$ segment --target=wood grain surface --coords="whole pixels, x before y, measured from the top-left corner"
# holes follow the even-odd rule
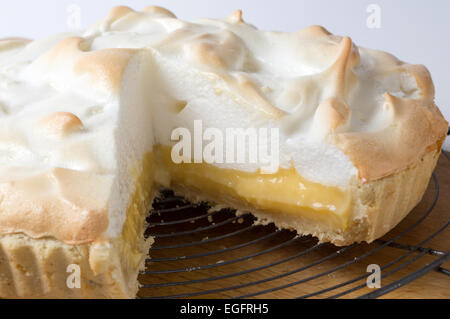
[[[200,241],[205,243],[188,247],[169,249],[155,249],[151,251],[151,258],[169,258],[187,256],[183,259],[154,261],[147,264],[147,270],[155,272],[188,268],[192,271],[140,275],[140,282],[145,285],[139,292],[140,297],[152,297],[171,296],[183,298],[193,293],[193,298],[229,298],[243,296],[258,298],[294,298],[310,294],[313,299],[335,296],[346,298],[356,297],[375,291],[366,287],[367,265],[376,264],[382,267],[381,287],[388,286],[417,271],[440,257],[439,252],[448,252],[450,248],[450,233],[449,226],[433,238],[425,242],[421,247],[435,249],[438,254],[422,253],[396,247],[381,247],[382,242],[356,245],[342,249],[326,243],[318,248],[314,248],[317,243],[313,237],[303,237],[293,241],[294,234],[288,231],[277,231],[273,225],[252,227],[247,231],[238,231],[253,224],[250,216],[244,216],[231,222],[226,221],[234,216],[230,213],[219,213],[193,222],[166,227],[157,227],[151,230],[157,233],[167,233],[193,230],[192,234],[156,239],[155,247]],[[439,185],[439,196],[436,204],[430,213],[426,215],[436,196],[435,184],[432,180],[422,201],[397,227],[381,239],[387,241],[412,227],[412,229],[396,241],[396,243],[413,246],[417,245],[446,225],[450,219],[450,161],[442,154],[435,172]],[[382,298],[450,298],[450,276],[434,269],[423,276],[382,296]],[[152,218],[151,222],[168,221],[197,216],[203,213],[198,208],[184,210],[179,213],[162,214]],[[233,233],[237,233],[224,239],[211,241],[215,237]],[[208,227],[212,225],[217,226],[207,231],[194,231],[201,227]],[[441,266],[449,270],[450,262],[446,262]],[[197,254],[207,255],[195,258]],[[207,265],[204,269],[195,269]],[[221,253],[215,252],[226,249]]]

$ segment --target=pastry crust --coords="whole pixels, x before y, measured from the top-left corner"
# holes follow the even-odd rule
[[[110,297],[119,298],[133,297],[136,291],[127,291],[125,281],[122,274],[119,257],[114,249],[108,248],[112,243],[105,242],[102,247],[95,244],[75,245],[69,245],[55,239],[34,239],[22,234],[13,234],[0,236],[0,296],[6,298],[59,298],[63,296],[67,298],[106,298]],[[72,264],[79,266],[81,277],[81,288],[68,288],[67,281],[69,276],[68,267]]]
[[[138,269],[130,272],[125,267],[120,241],[107,241],[81,245],[70,245],[51,238],[34,239],[22,234],[0,235],[0,297],[6,298],[134,298],[138,290],[138,285],[136,278]],[[80,288],[70,286],[71,276],[74,272],[70,265],[75,265],[79,267],[80,279]],[[146,254],[152,241],[147,241],[143,246],[142,253]]]

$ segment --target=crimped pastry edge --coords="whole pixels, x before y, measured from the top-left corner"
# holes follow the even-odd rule
[[[102,298],[134,298],[138,290],[137,273],[144,267],[144,258],[138,270],[131,274],[126,275],[121,260],[119,247],[121,243],[117,241],[106,241],[80,245],[70,245],[56,239],[50,238],[35,239],[23,234],[9,234],[0,236],[0,298],[7,298],[81,298],[85,299]],[[69,288],[67,284],[68,277],[73,273],[68,266],[72,264],[78,265],[80,269],[80,288]],[[148,240],[143,243],[144,251],[147,252],[153,240]]]

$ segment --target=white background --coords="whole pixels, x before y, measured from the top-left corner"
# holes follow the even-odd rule
[[[18,36],[36,38],[63,31],[68,31],[75,26],[70,18],[74,4],[80,8],[80,27],[84,28],[103,17],[113,5],[127,5],[137,9],[149,5],[158,5],[163,6],[174,12],[181,19],[190,20],[201,17],[225,17],[237,9],[243,9],[245,21],[266,30],[295,31],[310,25],[319,24],[324,26],[333,33],[350,36],[357,45],[389,51],[401,59],[410,63],[426,65],[432,74],[436,89],[436,102],[448,121],[450,116],[450,0],[293,0],[167,0],[163,1],[125,0],[2,0],[0,4],[0,37]],[[368,28],[367,20],[371,13],[366,10],[370,4],[380,5],[380,28]],[[450,150],[450,140],[445,145]]]

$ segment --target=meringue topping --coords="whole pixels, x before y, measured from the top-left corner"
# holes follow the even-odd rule
[[[335,36],[321,26],[312,26],[293,33],[262,31],[244,22],[240,10],[225,19],[200,19],[194,22],[183,21],[162,7],[148,7],[138,12],[124,6],[113,8],[106,17],[84,32],[57,35],[41,40],[12,39],[0,41],[0,188],[9,194],[20,193],[25,197],[35,191],[41,179],[44,196],[34,204],[26,202],[12,210],[13,202],[3,200],[0,204],[16,214],[28,214],[34,218],[20,220],[20,225],[12,223],[14,217],[2,213],[0,231],[29,230],[30,235],[52,235],[72,243],[89,241],[102,235],[113,237],[119,235],[125,218],[124,212],[134,185],[129,173],[156,144],[171,145],[170,134],[175,127],[192,127],[194,119],[202,119],[204,125],[222,130],[235,127],[280,127],[281,167],[295,170],[304,178],[312,182],[345,189],[352,179],[375,180],[414,165],[431,149],[438,148],[447,131],[447,123],[434,103],[434,89],[429,72],[424,66],[407,64],[387,53],[359,47],[348,37]],[[38,220],[50,215],[58,226],[76,220],[68,238],[66,227],[47,226]],[[78,186],[67,193],[58,181],[74,175]],[[96,194],[87,192],[100,179],[108,192],[95,199]],[[258,164],[218,166],[251,172],[260,169]]]

